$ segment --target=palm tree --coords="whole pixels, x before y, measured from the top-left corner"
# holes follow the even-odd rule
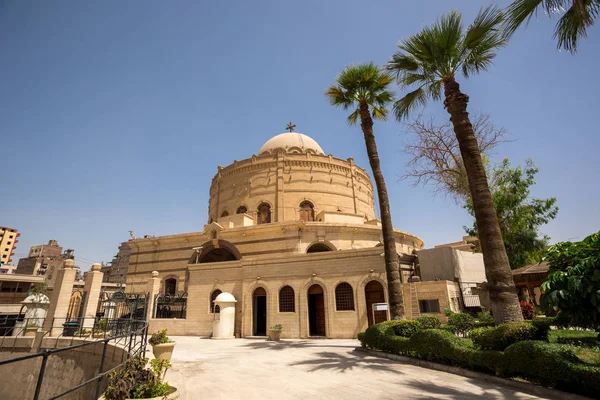
[[[547,15],[562,13],[563,15],[558,21],[555,27],[553,38],[558,39],[558,47],[571,52],[576,52],[578,41],[581,37],[587,37],[587,28],[593,25],[600,12],[600,0],[516,0],[507,7],[507,14],[506,27],[509,33],[513,33],[521,25],[525,22],[528,22],[541,7]]]
[[[419,33],[399,43],[400,51],[394,54],[386,69],[395,72],[397,82],[402,88],[417,87],[394,103],[394,112],[398,120],[402,120],[416,107],[425,105],[428,100],[441,100],[443,88],[444,105],[450,116],[466,171],[477,224],[494,317],[496,323],[522,320],[522,315],[501,232],[491,195],[481,154],[467,111],[468,96],[460,91],[459,85],[455,78],[458,72],[466,78],[488,68],[496,54],[496,50],[508,42],[502,30],[503,14],[496,8],[488,7],[480,11],[471,25],[465,30],[462,25],[461,15],[454,11],[443,16],[433,26],[423,28]]]
[[[393,100],[393,93],[387,88],[394,79],[391,75],[383,71],[373,63],[347,66],[336,78],[336,84],[329,87],[325,94],[329,99],[330,104],[345,109],[353,109],[347,120],[352,125],[360,119],[370,164],[372,169],[378,195],[383,235],[385,262],[387,278],[391,319],[397,319],[404,316],[404,305],[402,289],[402,284],[389,204],[389,200],[385,182],[380,166],[380,162],[376,143],[373,131],[373,118],[385,120],[388,112],[387,107]]]

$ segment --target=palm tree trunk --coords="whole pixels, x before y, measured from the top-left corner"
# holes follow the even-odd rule
[[[388,285],[388,292],[390,311],[390,315],[392,319],[399,319],[404,317],[403,287],[393,229],[388,194],[384,178],[380,167],[380,163],[375,138],[373,132],[373,121],[370,114],[368,105],[360,102],[359,109],[361,120],[361,127],[363,132],[369,160],[372,170],[377,189],[379,202],[383,236],[386,273]]]
[[[481,157],[480,151],[467,111],[468,96],[462,93],[458,84],[453,76],[443,78],[445,97],[444,104],[450,116],[459,145],[467,175],[478,229],[480,245],[482,249],[489,293],[493,316],[496,324],[512,321],[519,321],[523,319],[514,282],[511,271],[496,212],[492,199],[484,166]]]

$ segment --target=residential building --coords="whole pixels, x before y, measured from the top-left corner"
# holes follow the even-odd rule
[[[0,226],[0,266],[4,265],[11,264],[14,253],[15,246],[18,242],[18,238],[20,234],[17,230],[13,228],[5,227]]]

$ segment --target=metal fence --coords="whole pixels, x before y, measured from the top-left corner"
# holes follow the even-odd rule
[[[35,391],[32,400],[39,400],[43,385],[48,360],[50,356],[76,349],[80,349],[89,346],[102,346],[102,354],[95,376],[81,383],[58,394],[48,397],[48,400],[60,399],[67,395],[83,389],[92,390],[90,385],[95,385],[93,391],[95,395],[94,399],[98,398],[102,390],[106,385],[106,375],[124,365],[130,357],[145,356],[148,331],[148,325],[146,321],[130,319],[126,320],[106,320],[106,324],[98,320],[90,319],[90,327],[85,327],[85,321],[80,321],[77,329],[73,332],[64,330],[60,337],[71,336],[85,339],[84,343],[58,348],[45,350],[32,354],[1,361],[0,366],[9,365],[38,357],[42,359],[40,369],[37,373]],[[107,356],[107,348],[109,344],[120,347],[126,351],[127,356],[122,362],[110,369],[105,370],[105,363]],[[69,321],[64,319],[53,321],[52,326],[64,326]],[[98,326],[103,326],[101,333]]]
[[[187,299],[187,293],[175,294],[164,293],[156,295],[154,305],[154,309],[153,314],[155,318],[161,318],[166,319],[171,318],[186,319]]]

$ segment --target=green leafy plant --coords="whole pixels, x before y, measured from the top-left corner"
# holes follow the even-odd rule
[[[421,329],[419,321],[415,320],[409,320],[404,319],[400,320],[394,320],[391,325],[395,335],[403,337],[410,337]]]
[[[418,318],[417,319],[420,325],[421,330],[422,329],[437,329],[441,327],[441,322],[439,318],[435,315],[425,315]]]
[[[471,315],[463,313],[452,313],[448,318],[448,325],[453,327],[455,333],[462,336],[466,335],[469,330],[472,329],[475,323],[475,319]]]
[[[281,331],[283,328],[284,327],[280,324],[274,324],[276,325],[272,325],[269,329],[275,331]]]
[[[494,322],[494,318],[493,317],[489,311],[482,311],[476,314],[476,325],[480,327],[483,326],[493,326]]]
[[[91,332],[91,331],[84,328],[81,329],[76,332],[77,337],[78,336],[85,336],[90,334]]]
[[[166,343],[171,343],[172,341],[168,338],[167,333],[167,329],[164,329],[164,330],[154,333],[149,340],[149,343],[153,346]]]
[[[541,287],[542,291],[541,302],[544,310],[558,312],[559,319],[568,319],[571,325],[594,329],[600,332],[600,231],[587,237],[582,242],[562,242],[550,247],[547,251],[544,259],[549,265],[549,274]]]
[[[39,326],[40,325],[36,322],[29,322],[26,324],[26,328],[38,328]]]
[[[150,363],[150,368],[146,368],[149,359],[138,357],[134,357],[128,361],[123,367],[112,372],[108,376],[108,386],[104,396],[105,400],[122,400],[130,398],[137,399],[146,399],[156,397],[165,396],[171,392],[172,388],[168,383],[164,381],[167,371],[171,366],[170,362],[163,360],[153,359]]]

